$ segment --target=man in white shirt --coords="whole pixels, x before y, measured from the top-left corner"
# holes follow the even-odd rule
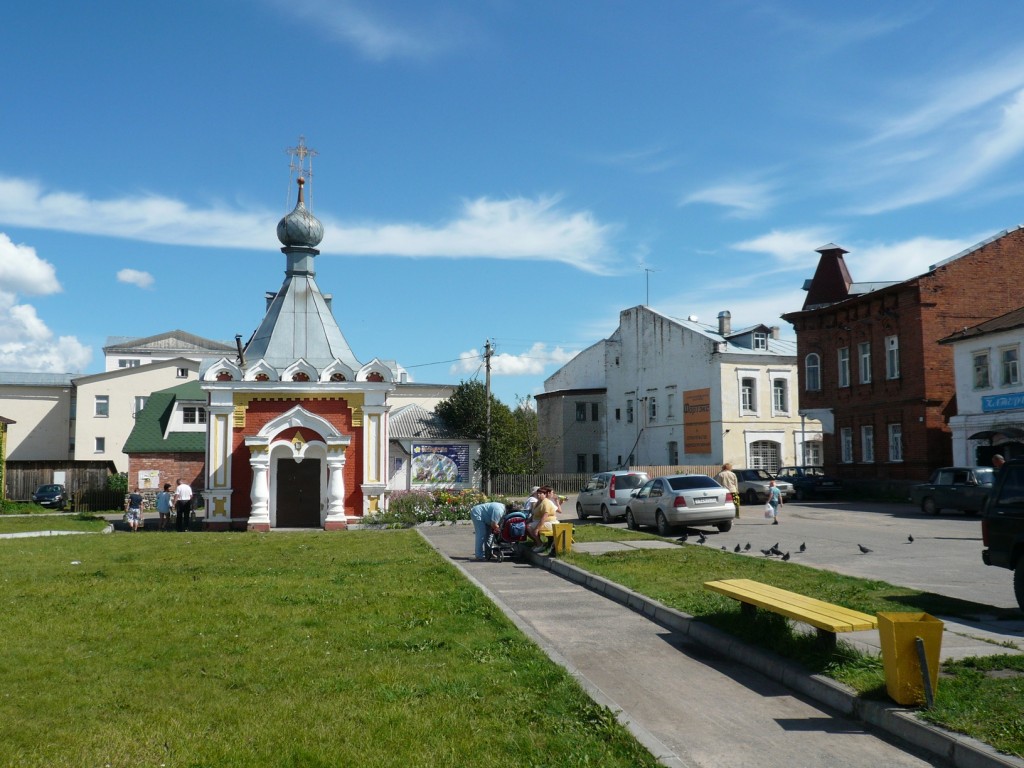
[[[193,494],[191,487],[181,479],[178,479],[176,488],[173,499],[176,512],[176,530],[180,532],[187,531],[189,527]]]

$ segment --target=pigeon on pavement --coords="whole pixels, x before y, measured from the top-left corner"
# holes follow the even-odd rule
[[[858,547],[861,552],[861,553],[866,554],[872,552],[872,550],[858,543]]]
[[[704,533],[701,533],[698,539],[698,544],[703,545],[707,540],[707,538]]]
[[[738,542],[734,548],[734,552],[737,553],[741,552],[742,549],[740,544]]]
[[[781,557],[782,561],[789,561],[790,557],[790,553],[788,551]]]
[[[751,544],[748,542],[747,542],[744,547],[744,551],[749,551],[751,548]]]
[[[806,543],[802,543],[799,548],[799,550],[801,553],[806,551]]]
[[[909,536],[908,534],[908,543],[913,543],[914,539],[911,533]]]

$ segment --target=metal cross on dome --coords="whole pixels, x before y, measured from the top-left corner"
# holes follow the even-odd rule
[[[312,208],[312,179],[313,175],[312,164],[312,158],[318,155],[317,151],[306,146],[304,135],[300,135],[297,146],[288,148],[284,151],[290,156],[289,171],[289,190],[293,177],[306,180],[306,191],[308,199],[308,206]]]

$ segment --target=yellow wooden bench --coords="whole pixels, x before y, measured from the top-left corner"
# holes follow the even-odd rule
[[[797,621],[811,625],[817,629],[819,638],[828,645],[836,645],[836,633],[873,629],[877,627],[876,617],[748,579],[729,579],[705,582],[704,587],[741,602],[741,610],[746,613],[753,613],[759,608],[777,613]]]

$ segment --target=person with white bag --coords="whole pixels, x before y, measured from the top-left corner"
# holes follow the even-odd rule
[[[773,479],[769,481],[767,502],[765,508],[765,518],[772,518],[772,525],[778,525],[778,514],[779,508],[783,503],[783,498],[780,490]]]

